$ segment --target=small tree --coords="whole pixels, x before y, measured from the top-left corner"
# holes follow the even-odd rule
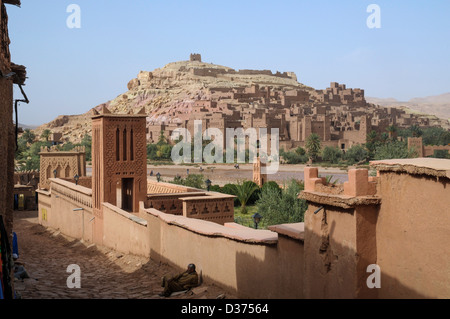
[[[42,132],[41,137],[43,139],[45,139],[45,141],[48,141],[50,136],[52,133],[49,129],[46,129]]]
[[[410,130],[412,134],[413,137],[419,137],[423,135],[423,131],[422,130],[419,126],[415,125],[412,125],[410,128]]]
[[[306,152],[304,148],[300,147],[299,147],[295,149],[295,153],[298,155],[302,156],[306,155]]]
[[[355,145],[346,151],[344,158],[351,164],[361,162],[361,161],[365,161],[368,159],[369,155],[368,151],[362,146],[360,145]]]
[[[334,147],[326,146],[322,151],[322,158],[325,162],[329,162],[333,164],[334,164],[338,163],[342,156],[342,152],[338,147]]]
[[[311,161],[315,161],[320,152],[321,148],[321,143],[320,138],[317,134],[313,133],[307,138],[305,146],[308,156],[313,160]]]
[[[182,183],[184,186],[196,188],[200,189],[204,189],[205,183],[205,179],[203,175],[201,174],[189,174],[186,178]]]
[[[277,182],[273,181],[269,181],[265,183],[264,183],[262,187],[261,188],[261,193],[267,188],[271,188],[275,190],[280,196],[282,191],[282,190],[278,184]],[[261,197],[261,194],[260,195]]]
[[[372,130],[368,135],[367,133],[367,137],[365,146],[368,151],[370,159],[371,158],[373,158],[375,152],[376,146],[377,146],[379,142],[378,140],[378,136],[377,132]]]
[[[396,135],[398,130],[396,126],[395,125],[391,125],[389,126],[388,126],[386,130],[387,130],[389,137],[389,139],[393,139]]]
[[[258,211],[263,217],[267,225],[302,222],[304,219],[304,214],[307,209],[307,205],[306,201],[298,198],[299,193],[303,189],[303,185],[299,183],[295,180],[291,180],[287,186],[279,192],[276,188],[272,187],[263,188],[260,199],[257,203]]]
[[[237,184],[233,184],[234,186],[235,196],[237,196],[237,198],[241,205],[241,211],[242,215],[247,213],[247,209],[246,205],[249,200],[253,194],[253,193],[259,189],[258,185],[252,182],[253,183],[244,182],[240,182]]]
[[[91,135],[86,134],[79,145],[85,147],[86,155],[86,159],[87,161],[91,161],[92,159],[92,139]]]
[[[30,129],[26,129],[23,134],[22,137],[28,144],[32,144],[36,138],[36,136]]]

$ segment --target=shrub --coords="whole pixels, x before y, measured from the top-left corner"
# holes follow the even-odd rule
[[[304,214],[307,209],[307,202],[298,198],[298,195],[302,189],[302,184],[292,179],[291,182],[280,192],[274,187],[267,187],[262,190],[260,199],[257,202],[258,212],[262,215],[264,220],[267,225],[302,222],[304,219]]]
[[[337,164],[341,158],[342,156],[342,152],[338,147],[334,147],[326,146],[322,151],[322,157],[323,161],[328,162],[333,164]]]
[[[359,145],[355,145],[348,149],[345,154],[343,158],[352,164],[367,160],[369,156],[368,152],[363,146]]]
[[[412,149],[408,149],[406,142],[398,141],[393,141],[388,143],[381,145],[376,148],[374,158],[376,159],[374,160],[392,159],[411,158],[416,156],[416,151]]]

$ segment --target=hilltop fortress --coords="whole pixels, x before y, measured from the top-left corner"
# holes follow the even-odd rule
[[[297,75],[292,72],[273,72],[269,70],[237,70],[227,67],[204,62],[200,53],[190,54],[189,61],[174,62],[153,71],[142,71],[127,84],[128,91],[114,99],[94,108],[99,110],[105,106],[113,113],[124,114],[143,108],[147,115],[147,143],[156,143],[159,139],[162,131],[168,141],[176,128],[187,128],[193,137],[194,120],[202,120],[202,130],[210,128],[218,128],[224,133],[225,128],[266,128],[269,134],[274,127],[279,129],[280,147],[286,150],[303,146],[308,136],[314,133],[319,135],[324,146],[335,146],[345,150],[356,144],[365,143],[367,136],[372,130],[381,133],[386,132],[386,128],[392,124],[400,128],[416,125],[422,127],[439,126],[440,122],[431,118],[408,113],[400,109],[375,105],[367,102],[364,95],[364,90],[359,88],[347,88],[345,84],[332,82],[328,88],[321,90],[314,89],[298,82]],[[85,134],[93,134],[88,113],[77,116],[63,116],[37,129],[37,134],[45,128],[62,134],[62,141],[79,142]]]
[[[225,136],[225,128],[267,128],[269,132],[273,128],[279,128],[280,146],[286,150],[303,146],[308,136],[314,133],[320,136],[323,145],[338,147],[345,150],[356,144],[366,143],[367,136],[372,130],[381,133],[385,132],[388,126],[408,127],[413,124],[423,127],[431,126],[430,119],[412,115],[398,109],[372,105],[366,102],[363,89],[357,88],[347,88],[345,84],[333,82],[325,90],[314,90],[297,82],[297,77],[293,72],[273,73],[269,70],[237,70],[203,64],[199,54],[191,54],[189,64],[181,66],[178,71],[189,73],[203,83],[210,84],[204,86],[202,92],[189,106],[189,110],[163,110],[157,118],[151,119],[147,127],[148,143],[157,143],[162,131],[168,140],[175,128],[187,128],[192,136],[194,132],[194,121],[201,120],[203,129],[219,128]],[[141,74],[129,86],[130,90],[139,90],[141,86],[150,83],[146,80],[151,77]],[[255,81],[246,85],[230,85],[226,80],[239,82],[244,77],[253,76]],[[210,80],[219,79],[218,84]],[[263,76],[267,82],[262,81]],[[286,82],[280,82],[281,78]],[[269,83],[268,79],[274,82]]]

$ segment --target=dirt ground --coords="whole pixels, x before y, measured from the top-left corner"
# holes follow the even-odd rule
[[[64,236],[57,231],[46,228],[38,224],[37,212],[23,212],[16,211],[14,218],[14,230],[18,236],[19,257],[15,265],[23,265],[30,278],[20,279],[15,279],[15,289],[21,299],[167,299],[157,295],[162,292],[161,281],[162,276],[179,273],[176,269],[166,264],[157,263],[147,258],[119,253],[107,248],[87,244],[75,239]],[[169,299],[233,299],[237,297],[217,286],[206,281],[201,285],[188,292],[167,298]],[[81,288],[68,288],[67,281],[72,272],[67,272],[68,265],[77,264],[80,268]]]
[[[253,180],[253,164],[240,164],[238,170],[231,164],[215,164],[213,165],[194,165],[190,166],[186,165],[148,165],[148,173],[153,172],[155,176],[159,171],[162,181],[172,181],[177,174],[185,179],[189,168],[189,174],[203,174],[206,179],[210,179],[214,185],[222,186],[228,183],[235,183],[241,180]],[[276,173],[268,175],[268,181],[277,181],[280,185],[288,182],[293,178],[299,180],[304,180],[304,169],[307,165],[280,165]],[[332,175],[334,180],[338,180],[341,184],[349,179],[347,172],[338,168],[319,168],[319,175],[323,176]]]

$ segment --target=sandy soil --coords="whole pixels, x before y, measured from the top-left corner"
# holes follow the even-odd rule
[[[148,165],[148,175],[152,170],[154,176],[159,172],[163,181],[172,181],[175,176],[178,175],[185,179],[188,169],[190,174],[203,174],[206,179],[210,179],[213,185],[218,185],[222,186],[228,183],[235,183],[241,180],[252,180],[253,172],[253,164],[240,164],[237,170],[233,164],[224,164],[202,165],[196,164],[194,165]],[[304,169],[307,165],[288,165],[284,164],[279,166],[278,173],[267,176],[269,181],[275,181],[281,184],[293,178],[299,180],[304,180]],[[332,175],[340,184],[348,180],[347,171],[337,168],[319,168],[319,175],[323,176]],[[91,166],[87,166],[87,175],[91,175]],[[200,166],[204,170],[200,171]],[[155,176],[151,177],[156,180]]]
[[[253,164],[240,164],[238,169],[235,168],[233,164],[216,164],[212,165],[197,165],[193,166],[181,165],[148,165],[148,172],[153,171],[154,175],[159,172],[163,181],[171,181],[177,174],[184,178],[187,176],[187,170],[189,169],[189,174],[203,174],[206,178],[211,180],[213,184],[222,186],[228,183],[235,183],[240,180],[252,180],[253,174]],[[288,181],[293,178],[299,180],[304,180],[304,169],[307,165],[280,165],[277,173],[275,174],[268,175],[268,181],[275,181],[281,184]],[[319,175],[324,176],[331,175],[341,183],[342,183],[348,180],[347,171],[335,168],[319,168]],[[200,166],[204,170],[200,171]]]

